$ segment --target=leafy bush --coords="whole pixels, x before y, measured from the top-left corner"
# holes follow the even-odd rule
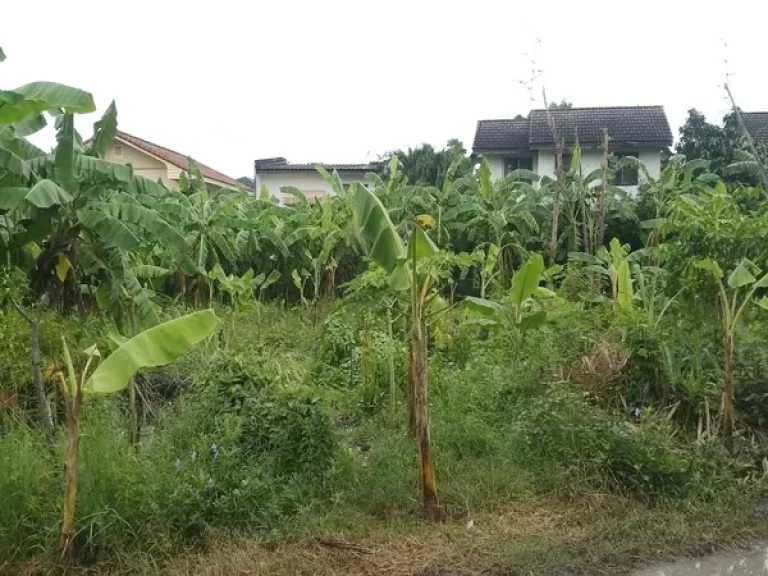
[[[330,470],[337,451],[337,442],[327,410],[321,406],[317,397],[305,392],[290,392],[264,388],[247,399],[243,412],[239,443],[243,456],[253,462],[267,463],[277,477],[300,474],[316,483]]]

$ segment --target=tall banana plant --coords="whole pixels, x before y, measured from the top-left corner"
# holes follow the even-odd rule
[[[768,310],[768,297],[764,296],[756,302],[753,298],[757,290],[768,288],[768,274],[762,275],[762,271],[751,260],[743,259],[732,271],[724,283],[723,279],[725,274],[718,262],[712,259],[704,259],[696,263],[697,268],[706,271],[716,284],[722,325],[724,370],[724,383],[722,397],[725,445],[730,452],[733,448],[733,433],[735,390],[734,363],[735,357],[735,339],[738,323],[745,309],[751,304],[755,304],[761,308]]]
[[[424,230],[421,224],[433,224],[432,218],[412,221],[410,239],[406,249],[383,203],[373,192],[363,187],[358,187],[356,191],[356,216],[359,227],[361,242],[370,258],[388,274],[390,287],[400,290],[410,290],[411,323],[408,370],[409,427],[417,445],[423,510],[428,518],[434,521],[442,519],[444,512],[439,499],[431,445],[428,396],[427,309],[434,269],[429,266],[429,258],[439,250]]]
[[[137,371],[143,368],[161,366],[171,362],[211,334],[219,324],[219,320],[211,309],[171,320],[147,330],[124,342],[105,359],[93,372],[89,372],[91,365],[99,362],[101,355],[95,345],[84,351],[86,362],[81,374],[77,376],[66,340],[62,336],[62,343],[65,365],[53,371],[51,376],[58,380],[65,405],[68,439],[66,455],[64,501],[59,545],[62,557],[72,556],[75,535],[80,429],[80,419],[86,395],[94,395],[116,393],[129,385]]]
[[[489,163],[484,160],[477,171],[456,180],[452,185],[458,194],[446,196],[446,206],[442,213],[443,224],[453,239],[454,245],[466,250],[484,243],[492,243],[499,247],[500,271],[505,283],[510,278],[516,259],[525,259],[529,250],[537,247],[530,242],[540,231],[540,221],[547,216],[538,201],[540,194],[535,185],[538,181],[538,176],[528,170],[519,170],[496,182],[492,181]]]
[[[11,253],[19,255],[23,247],[34,256],[33,283],[40,293],[47,293],[63,302],[79,301],[82,281],[88,286],[92,279],[106,296],[119,321],[123,315],[122,300],[127,296],[144,324],[156,324],[158,320],[148,292],[138,279],[129,261],[128,254],[163,246],[172,252],[180,266],[193,270],[188,243],[151,206],[164,188],[132,173],[131,167],[107,162],[101,158],[116,132],[117,111],[113,102],[95,127],[94,137],[85,145],[75,129],[73,114],[66,113],[56,116],[57,145],[53,154],[38,154],[33,149],[25,160],[30,170],[28,176],[17,180],[14,187],[0,189],[0,206],[3,210],[4,234]]]

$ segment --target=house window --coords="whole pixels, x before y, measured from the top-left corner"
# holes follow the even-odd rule
[[[504,162],[504,176],[508,175],[515,170],[522,169],[533,170],[533,157],[517,157],[515,158],[506,158]]]
[[[570,170],[572,161],[573,155],[572,153],[563,153],[562,156],[562,164],[563,170],[564,172],[568,172]]]
[[[117,157],[122,157],[123,155],[123,146],[120,144],[115,144],[114,147],[114,156]]]
[[[614,184],[620,186],[636,186],[638,183],[638,171],[635,167],[626,166],[619,168],[618,164],[622,158],[629,157],[639,158],[639,154],[636,152],[622,152],[618,153],[614,153],[613,157],[616,167],[616,172],[614,180]]]

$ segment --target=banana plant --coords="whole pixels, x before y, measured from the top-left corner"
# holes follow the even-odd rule
[[[632,275],[630,266],[631,258],[628,245],[622,245],[618,238],[613,238],[609,244],[609,250],[602,246],[594,256],[583,252],[573,252],[569,254],[570,260],[587,264],[587,269],[597,274],[599,278],[607,280],[611,291],[611,301],[616,309],[628,309],[633,306],[634,292]],[[581,295],[584,300],[591,302],[602,302],[608,300],[602,294],[586,293]]]
[[[92,364],[98,363],[101,357],[99,350],[95,345],[84,351],[86,358],[84,367],[78,377],[66,340],[62,335],[62,343],[65,366],[52,372],[51,376],[58,380],[65,404],[68,440],[66,455],[64,501],[59,546],[62,557],[71,557],[75,534],[80,430],[80,418],[86,395],[112,394],[126,388],[139,369],[168,364],[207,337],[217,328],[219,321],[213,310],[204,310],[157,325],[120,344],[96,369],[89,373]]]
[[[499,274],[500,270],[497,269],[499,264],[500,249],[498,245],[489,242],[486,254],[481,249],[479,250],[483,258],[480,273],[480,298],[485,298],[487,290],[489,286]]]
[[[417,444],[419,460],[419,472],[424,513],[430,520],[437,521],[445,516],[439,499],[431,447],[429,406],[428,399],[427,311],[434,274],[428,260],[439,250],[421,226],[435,223],[431,217],[417,219],[411,223],[411,235],[406,249],[385,207],[375,193],[361,186],[356,189],[356,213],[361,243],[369,257],[389,276],[389,284],[394,290],[410,291],[411,322],[408,369],[409,428]],[[396,171],[390,178],[397,178]]]
[[[9,256],[21,254],[20,247],[35,249],[33,283],[37,290],[63,302],[79,301],[81,276],[94,279],[108,293],[117,320],[122,316],[120,303],[124,294],[128,295],[138,309],[142,322],[149,325],[159,322],[148,292],[139,281],[129,259],[130,254],[162,245],[170,251],[180,266],[195,269],[187,254],[191,248],[179,234],[147,204],[147,199],[157,195],[164,188],[132,173],[131,166],[110,163],[100,158],[114,137],[117,124],[117,111],[113,102],[96,125],[93,139],[86,145],[75,130],[73,114],[66,113],[56,116],[57,144],[54,154],[46,155],[32,149],[25,149],[28,175],[15,178],[13,187],[3,188],[0,181],[0,209],[3,213],[3,229],[0,233],[0,252],[5,248]]]
[[[508,297],[500,302],[483,298],[469,297],[465,299],[466,308],[478,315],[469,320],[468,323],[489,327],[502,325],[511,329],[515,335],[514,365],[516,364],[522,343],[522,338],[526,331],[541,327],[546,320],[546,311],[541,308],[537,299],[554,296],[553,292],[539,285],[546,277],[544,259],[540,254],[534,253],[525,264],[514,275],[512,279],[512,287]]]
[[[733,430],[735,393],[734,366],[735,337],[739,319],[748,305],[753,303],[762,308],[768,310],[768,297],[764,296],[756,301],[752,299],[758,289],[768,288],[768,273],[757,279],[763,272],[751,261],[745,258],[735,267],[723,283],[724,271],[714,259],[705,259],[696,263],[697,267],[708,272],[717,287],[723,336],[724,374],[724,384],[722,396],[722,405],[724,424],[725,445],[730,452],[733,448]]]

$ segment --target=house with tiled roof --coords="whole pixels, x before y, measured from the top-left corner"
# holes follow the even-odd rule
[[[768,146],[768,112],[742,112],[741,115],[745,126],[755,142],[764,146]]]
[[[131,164],[135,173],[155,181],[160,180],[171,189],[177,187],[181,173],[189,169],[189,156],[122,131],[117,131],[114,141],[105,154],[105,159],[109,161],[124,164]],[[210,190],[220,189],[224,187],[238,187],[238,181],[194,159]]]
[[[582,171],[586,174],[601,166],[603,135],[606,131],[609,139],[609,149],[614,158],[634,156],[644,163],[653,178],[660,174],[662,154],[672,143],[673,137],[663,106],[632,106],[626,107],[560,108],[551,110],[556,132],[564,146],[564,165],[569,166],[572,149],[578,143],[581,148]],[[545,109],[531,110],[527,117],[519,116],[512,119],[478,120],[473,147],[473,154],[488,161],[494,179],[502,178],[514,170],[524,168],[542,175],[554,176],[556,146]],[[618,172],[614,183],[630,192],[636,191],[641,177],[636,170],[625,169]]]
[[[283,204],[293,204],[296,200],[295,196],[281,192],[284,187],[294,187],[300,190],[311,200],[317,200],[333,194],[333,190],[317,170],[317,166],[321,166],[329,173],[337,172],[343,184],[361,183],[367,186],[366,173],[381,173],[383,163],[340,164],[318,163],[290,163],[283,157],[274,157],[254,160],[254,184],[253,189],[257,193],[264,187]]]

